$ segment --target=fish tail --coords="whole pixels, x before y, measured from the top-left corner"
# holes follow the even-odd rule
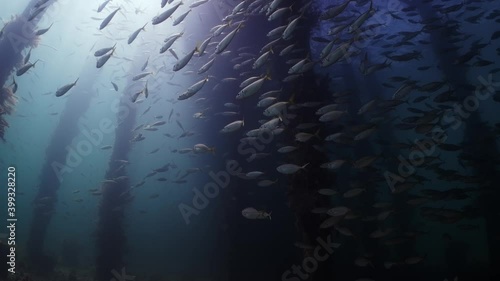
[[[213,146],[210,150],[210,151],[214,156],[216,153],[216,148],[214,147]]]
[[[294,92],[288,101],[290,104],[294,104],[295,102],[296,92]]]
[[[319,137],[319,135],[321,128],[320,128],[314,133],[314,137],[315,135],[318,139],[322,139]]]
[[[271,220],[273,219],[271,217],[272,211],[267,215],[270,221]]]

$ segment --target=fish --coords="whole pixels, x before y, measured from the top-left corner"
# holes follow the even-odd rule
[[[288,25],[282,25],[284,26],[280,26],[276,28],[275,28],[268,32],[266,36],[269,38],[272,38],[277,37],[282,35],[287,26]]]
[[[332,170],[337,169],[344,165],[346,162],[346,160],[338,159],[333,161],[321,164],[320,167],[321,168]]]
[[[131,100],[132,103],[135,103],[141,94],[145,94],[144,88],[143,90],[136,92],[132,95]]]
[[[223,133],[228,133],[236,131],[240,129],[244,126],[244,120],[237,120],[225,126],[220,132]]]
[[[36,36],[40,36],[44,34],[49,31],[53,24],[52,22],[48,28],[37,30],[35,33]]]
[[[324,21],[327,20],[334,19],[332,18],[336,17],[342,13],[346,8],[350,2],[355,1],[353,0],[348,0],[344,2],[344,3],[337,6],[332,7],[328,9],[323,13],[320,15],[319,19]]]
[[[236,28],[225,36],[217,45],[215,50],[215,54],[219,54],[223,52],[231,42],[234,38],[237,32],[243,27],[243,23],[240,23]]]
[[[367,12],[366,12],[362,14],[348,27],[348,31],[349,33],[353,33],[359,29],[370,17],[374,15],[376,11],[373,7],[373,0],[370,1],[370,6]]]
[[[203,144],[196,144],[195,146],[194,144],[193,151],[195,153],[210,153],[215,154],[216,149],[214,148],[216,147],[208,147],[207,145]]]
[[[98,6],[97,13],[99,13],[104,10],[104,9],[106,6],[111,0],[107,0],[105,1],[101,4]]]
[[[113,82],[111,82],[112,85],[115,91],[118,91],[119,90],[117,84],[116,84]]]
[[[147,68],[149,60],[149,56],[148,58],[144,64],[141,68],[141,71],[145,71],[146,67]]]
[[[394,100],[400,100],[408,96],[416,87],[415,83],[411,82],[407,82],[398,88],[391,98]]]
[[[268,212],[260,210],[258,210],[252,207],[249,207],[242,210],[242,216],[248,219],[267,219],[271,220],[271,216],[272,212]]]
[[[157,16],[156,16],[152,19],[152,23],[153,25],[157,25],[161,23],[171,16],[183,3],[184,2],[180,1],[167,10],[161,14]]]
[[[280,148],[276,151],[279,153],[289,153],[297,150],[299,148],[295,146],[285,146]]]
[[[28,21],[31,21],[36,18],[39,14],[45,10],[46,6],[43,6],[38,8],[33,11],[32,12],[28,18]]]
[[[173,67],[173,71],[178,71],[180,70],[186,66],[193,56],[195,52],[198,52],[198,47],[195,47],[192,51],[187,54],[186,56],[179,60],[177,62]]]
[[[17,92],[18,86],[17,82],[16,82],[14,77],[12,77],[13,80],[10,86],[12,86],[12,92],[15,93]]]
[[[338,111],[332,110],[334,111],[330,111],[320,116],[319,119],[320,122],[329,122],[338,120],[341,117],[346,114],[347,114],[347,111]]]
[[[122,7],[119,7],[106,17],[102,22],[99,28],[99,30],[101,30],[103,29],[108,25],[115,15],[121,8]]]
[[[187,16],[192,10],[190,8],[189,10],[175,19],[173,23],[173,26],[175,26],[181,23]]]
[[[176,122],[179,127],[182,131],[186,131],[185,130],[182,125],[177,119]]]
[[[167,38],[164,42],[165,43],[160,50],[160,54],[164,53],[167,50],[172,46],[175,41],[183,35],[183,32],[175,34],[174,34]],[[176,56],[175,54],[174,56]]]
[[[277,167],[276,170],[281,173],[284,174],[288,175],[293,174],[302,169],[304,169],[310,164],[308,163],[304,164],[306,165],[300,166],[293,164],[284,164]]]
[[[132,81],[137,81],[154,73],[152,72],[143,72],[145,73],[141,73],[136,75],[132,78]]]
[[[236,96],[236,99],[242,99],[251,96],[257,92],[261,89],[265,80],[271,80],[270,76],[266,75],[265,76],[255,81],[241,90],[240,91]]]
[[[215,57],[214,57],[205,64],[202,66],[200,68],[197,72],[199,74],[205,73],[207,71],[211,68],[215,60]]]
[[[297,27],[299,21],[302,17],[302,15],[300,15],[289,23],[284,30],[281,36],[282,39],[286,40],[290,40],[293,36],[293,34]]]
[[[213,37],[214,36],[210,36],[201,43],[198,49],[199,49],[198,54],[198,56],[202,56],[205,52],[205,51]]]
[[[55,97],[60,97],[64,95],[75,86],[79,79],[78,77],[74,82],[63,86],[58,89],[55,94],[57,96]]]
[[[199,0],[194,2],[188,7],[190,8],[194,8],[199,6],[203,4],[208,2],[210,0]]]
[[[278,181],[277,179],[273,181],[269,180],[262,180],[257,183],[258,186],[261,187],[267,187],[272,185],[276,183]]]
[[[186,91],[178,97],[178,100],[184,100],[192,96],[202,89],[203,87],[209,79],[207,78],[204,79],[194,84],[187,89],[187,91]]]
[[[295,134],[295,139],[296,141],[304,143],[309,141],[312,137],[316,137],[319,138],[319,130],[320,132],[319,128],[314,134],[306,133],[302,132]]]
[[[104,48],[97,50],[94,54],[95,57],[99,57],[102,56],[115,49],[116,45],[116,42],[115,45],[111,47]]]
[[[33,63],[27,63],[21,67],[16,71],[16,76],[20,76],[27,72],[30,69],[34,67],[35,67],[36,63],[41,60],[37,60]]]
[[[334,190],[329,188],[321,188],[323,189],[319,189],[317,192],[322,195],[328,196],[332,196],[337,194],[337,191]]]
[[[110,53],[104,55],[98,58],[96,64],[96,68],[101,68],[109,59],[113,54],[115,50],[115,48],[113,48]]]
[[[149,154],[153,154],[159,151],[160,149],[161,148],[157,148],[149,152]]]
[[[257,69],[263,66],[268,60],[271,53],[273,53],[272,48],[271,49],[263,54],[258,58],[255,61],[252,66],[252,69]]]
[[[291,11],[292,11],[292,9],[293,3],[291,6],[282,8],[276,10],[271,14],[268,17],[268,21],[272,21],[281,17],[283,17],[286,12]]]
[[[264,175],[264,172],[258,171],[251,171],[253,172],[249,172],[245,174],[246,177],[250,179],[254,179],[263,175]]]
[[[130,44],[135,40],[141,31],[145,31],[145,28],[148,23],[147,23],[145,24],[144,25],[144,26],[138,29],[131,34],[128,39],[127,43]]]

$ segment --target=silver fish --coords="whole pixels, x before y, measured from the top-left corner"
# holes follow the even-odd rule
[[[293,174],[302,169],[306,168],[309,164],[309,163],[304,164],[306,165],[300,166],[293,164],[284,164],[277,167],[276,170],[281,173],[286,175]]]
[[[121,8],[120,7],[118,8],[106,17],[101,24],[99,29],[101,30],[105,28],[110,22],[115,15]]]
[[[132,78],[132,81],[136,81],[141,79],[149,75],[153,74],[153,72],[144,72],[146,73],[141,73],[137,75]]]
[[[146,23],[143,27],[138,29],[132,33],[128,39],[128,44],[130,44],[136,39],[138,35],[141,31],[145,31],[145,26],[148,24]]]
[[[104,9],[106,6],[111,0],[107,0],[105,1],[101,4],[99,6],[97,10],[98,14],[99,13],[104,10]]]
[[[233,39],[235,35],[243,25],[240,23],[234,30],[229,33],[217,44],[216,48],[215,53],[218,54],[222,53],[227,47]]]
[[[115,48],[116,46],[116,42],[115,45],[112,47],[104,48],[96,51],[94,54],[95,57],[99,57],[104,55]]]
[[[152,20],[152,24],[155,25],[159,24],[166,20],[168,18],[178,9],[180,5],[183,5],[183,3],[181,0],[180,2],[176,4],[172,7],[161,14],[157,16],[155,16]]]
[[[110,53],[103,56],[102,56],[97,60],[96,65],[97,68],[101,68],[109,59],[113,54],[115,49],[114,47]]]
[[[33,63],[28,63],[24,65],[16,71],[16,76],[20,76],[27,72],[27,71],[33,67],[35,67],[36,63],[40,60],[37,60]]]
[[[208,71],[213,64],[215,60],[215,57],[213,58],[201,67],[200,68],[197,73],[200,74],[204,73],[204,72]]]
[[[75,86],[79,79],[78,77],[75,81],[75,82],[68,84],[64,86],[63,86],[56,91],[56,97],[58,97],[62,96],[68,92],[69,90]]]
[[[174,65],[173,70],[174,71],[178,71],[186,66],[191,59],[194,54],[194,53],[198,51],[198,47],[196,47],[184,57],[181,59]]]
[[[44,34],[49,31],[53,24],[53,22],[48,28],[37,30],[35,34],[36,36],[40,36]]]
[[[191,11],[191,9],[189,9],[189,10],[175,19],[173,23],[173,26],[175,26],[181,23],[187,16]]]
[[[267,219],[271,220],[271,213],[267,213],[267,212],[255,209],[255,208],[250,207],[242,210],[242,216],[248,219]]]

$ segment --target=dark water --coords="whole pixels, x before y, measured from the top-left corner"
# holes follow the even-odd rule
[[[499,256],[498,199],[497,181],[499,121],[496,112],[499,99],[500,10],[494,1],[243,1],[186,1],[176,9],[178,2],[146,1],[77,1],[35,1],[3,2],[0,14],[5,26],[0,37],[0,82],[4,85],[0,97],[0,132],[4,140],[0,145],[4,206],[0,211],[7,226],[15,221],[15,227],[1,232],[2,279],[9,280],[253,280],[497,280]],[[171,9],[173,15],[157,25],[152,19]],[[189,61],[179,71],[175,68],[185,60]],[[119,8],[115,15],[107,23],[106,17]],[[108,47],[98,58],[93,53]]]

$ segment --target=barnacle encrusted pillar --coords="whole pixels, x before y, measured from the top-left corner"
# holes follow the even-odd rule
[[[6,114],[10,115],[15,106],[15,100],[11,89],[6,84],[9,77],[13,72],[15,68],[20,66],[23,58],[21,53],[24,49],[37,46],[39,38],[36,34],[36,27],[39,20],[43,15],[47,9],[53,2],[52,0],[45,4],[46,8],[30,21],[29,20],[33,8],[39,0],[32,0],[25,9],[22,14],[14,17],[2,27],[0,35],[0,111],[0,138],[4,141],[4,135],[8,125],[4,118]]]

